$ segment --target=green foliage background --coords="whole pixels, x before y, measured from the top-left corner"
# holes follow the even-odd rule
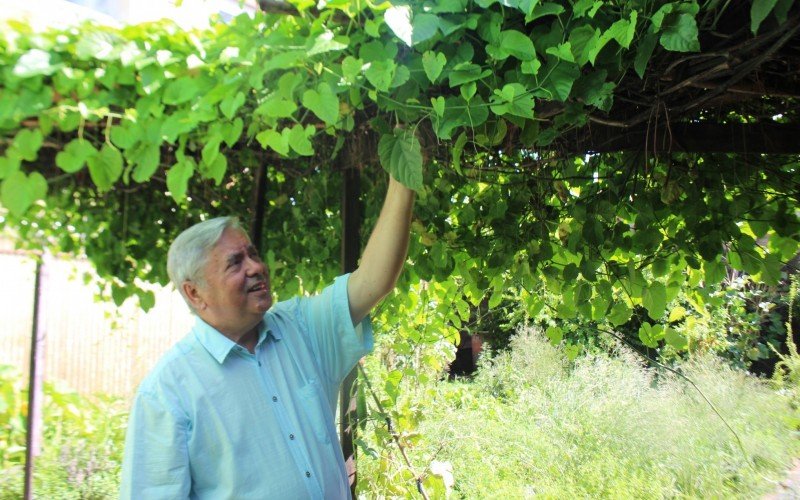
[[[504,290],[519,287],[532,317],[542,308],[542,288],[563,295],[559,315],[627,322],[634,306],[643,305],[653,322],[661,319],[683,283],[718,284],[726,264],[776,286],[782,264],[797,251],[798,223],[787,181],[796,182],[795,159],[765,158],[757,166],[731,155],[673,155],[665,159],[619,154],[560,157],[545,147],[562,134],[586,123],[590,114],[610,109],[619,80],[643,76],[649,60],[666,51],[699,51],[698,33],[726,8],[723,2],[508,2],[454,0],[409,6],[338,1],[313,12],[299,3],[300,16],[259,14],[191,33],[165,22],[116,29],[92,26],[38,34],[18,22],[3,27],[0,132],[6,137],[0,164],[0,199],[9,212],[3,224],[17,229],[28,246],[50,245],[66,251],[84,251],[111,284],[115,301],[136,293],[146,308],[153,298],[136,287],[136,279],[165,283],[164,250],[175,233],[192,221],[216,213],[248,213],[255,169],[265,164],[268,174],[268,261],[286,293],[316,289],[337,271],[339,168],[350,165],[364,170],[367,214],[372,217],[384,183],[374,173],[375,160],[420,194],[408,283],[424,279],[461,287],[450,320],[466,320],[466,311],[486,297],[496,306]],[[792,2],[756,2],[752,8],[753,32],[768,15],[784,23]],[[535,111],[548,103],[562,103],[556,116],[538,119]]]

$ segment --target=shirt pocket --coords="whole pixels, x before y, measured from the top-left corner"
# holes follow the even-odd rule
[[[302,410],[306,416],[307,424],[312,430],[317,440],[321,443],[326,444],[330,444],[330,436],[329,427],[333,425],[328,416],[329,411],[326,411],[326,406],[323,405],[324,401],[320,384],[316,379],[311,379],[307,384],[300,389],[300,398],[302,406]]]

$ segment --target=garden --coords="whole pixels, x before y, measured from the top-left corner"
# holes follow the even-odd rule
[[[289,0],[259,3],[259,10],[199,29],[183,30],[170,20],[114,27],[88,23],[39,31],[19,20],[0,25],[0,229],[26,251],[81,256],[93,265],[98,298],[118,306],[133,302],[146,311],[154,306],[153,284],[166,285],[166,249],[181,229],[212,216],[235,214],[245,221],[281,299],[314,292],[350,269],[378,214],[389,174],[417,192],[407,264],[396,289],[373,313],[377,349],[362,362],[340,399],[356,401],[342,445],[355,450],[358,497],[481,498],[755,498],[775,492],[800,453],[800,373],[798,304],[800,75],[800,7],[792,0],[628,0],[459,0],[403,2]],[[36,462],[33,491],[40,498],[104,498],[116,496],[129,400],[44,384],[43,449]],[[0,498],[22,497],[28,408],[27,382],[16,368],[2,367],[0,390]],[[466,335],[484,339],[475,372],[452,377],[448,369]]]

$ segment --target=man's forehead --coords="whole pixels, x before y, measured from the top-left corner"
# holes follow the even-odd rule
[[[214,246],[213,251],[216,253],[224,255],[248,250],[253,246],[248,237],[244,232],[238,229],[226,228],[223,234]]]

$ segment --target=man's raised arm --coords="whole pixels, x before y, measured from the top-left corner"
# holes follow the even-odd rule
[[[378,302],[384,298],[394,287],[407,255],[411,217],[414,198],[414,192],[401,184],[390,176],[389,184],[383,207],[363,253],[359,266],[351,275],[348,282],[348,294],[351,318],[354,325],[360,322]]]

